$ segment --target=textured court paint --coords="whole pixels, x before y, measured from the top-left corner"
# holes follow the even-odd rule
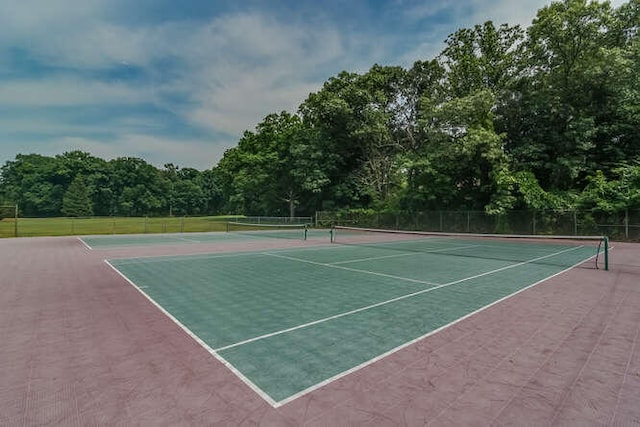
[[[406,276],[429,277],[436,271],[447,276],[447,284],[436,285],[411,278],[407,282],[385,273],[385,269],[398,270],[397,259],[375,257],[375,273],[312,261],[314,254],[323,259],[329,252],[305,250],[303,260],[294,253],[290,255],[261,253],[238,258],[176,258],[160,263],[144,259],[112,261],[113,265],[138,286],[146,286],[145,293],[174,316],[181,323],[236,367],[243,375],[277,402],[286,399],[409,342],[562,270],[558,265],[570,266],[591,256],[592,248],[545,246],[546,254],[539,248],[528,248],[528,253],[540,255],[521,263],[476,258],[466,259],[463,271],[450,271],[449,256],[434,252],[403,258],[402,270]],[[361,261],[372,249],[355,246],[342,256]],[[553,264],[539,264],[549,259],[557,259]],[[376,248],[379,253],[390,249]]]
[[[279,401],[374,358],[407,342],[450,323],[468,314],[492,303],[556,272],[550,268],[544,272],[523,272],[520,277],[515,278],[510,274],[512,282],[501,280],[500,273],[460,282],[457,287],[440,288],[367,311],[282,335],[275,336],[239,347],[221,351],[222,355],[275,400]]]
[[[146,286],[137,286],[125,276],[109,263],[109,261],[105,261],[106,264],[115,271],[137,290],[165,315],[175,323],[186,333],[214,357],[226,366],[239,378],[266,401],[273,406],[276,403],[265,393],[257,387],[232,365],[229,363],[207,344],[171,314],[146,294],[147,293],[143,290],[149,288]]]
[[[296,246],[299,253],[311,247],[301,242],[268,240],[213,244],[134,247],[89,251],[74,238],[0,239],[0,379],[0,425],[277,425],[281,426],[376,425],[518,425],[572,426],[639,424],[640,324],[640,245],[616,243],[610,272],[579,268],[559,275],[342,378],[274,410],[254,393],[104,263],[104,258],[160,256],[247,250],[273,250]]]

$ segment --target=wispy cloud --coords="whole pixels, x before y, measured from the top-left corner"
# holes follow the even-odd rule
[[[84,78],[62,77],[44,79],[19,79],[0,82],[0,107],[20,107],[31,106],[35,107],[50,106],[79,106],[93,105],[97,103],[104,105],[146,103],[150,97],[150,93],[148,89],[136,87],[122,82],[105,82],[92,80]]]
[[[82,137],[67,137],[51,140],[49,155],[71,150],[79,150],[89,152],[96,156],[109,160],[119,157],[139,157],[160,168],[167,163],[173,163],[185,167],[194,167],[202,169],[210,167],[211,159],[219,160],[215,147],[211,147],[211,143],[205,140],[179,139],[166,138],[143,134],[123,134],[115,141],[106,141]]]

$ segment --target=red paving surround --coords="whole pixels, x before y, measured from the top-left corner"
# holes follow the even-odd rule
[[[105,258],[250,249],[237,246],[190,245],[100,250],[90,251],[74,237],[54,238],[0,239],[0,426],[63,425],[310,425],[432,426],[489,425],[640,425],[640,244],[614,244],[611,272],[577,268],[558,276],[472,316],[379,361],[278,408],[272,408],[104,263]],[[292,242],[264,240],[252,249],[283,248]]]

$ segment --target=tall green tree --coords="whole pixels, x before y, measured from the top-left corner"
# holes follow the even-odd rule
[[[424,125],[427,130],[427,141],[421,151],[407,158],[405,165],[408,176],[403,203],[405,207],[416,210],[427,209],[486,209],[497,212],[509,209],[514,201],[510,189],[512,179],[508,158],[502,148],[502,137],[495,132],[493,109],[496,97],[488,90],[482,90],[468,96],[454,99],[440,105],[426,104],[422,106],[427,110],[422,115],[429,121]]]
[[[464,97],[481,90],[487,89],[496,94],[503,90],[515,76],[517,72],[517,61],[518,47],[524,37],[524,33],[520,26],[511,26],[505,23],[497,27],[490,20],[483,24],[458,30],[446,39],[446,46],[439,57],[447,71],[447,86],[452,97]]]
[[[607,52],[613,47],[608,32],[612,23],[612,10],[609,3],[588,2],[584,0],[565,0],[554,2],[540,10],[528,30],[522,53],[520,78],[513,86],[514,92],[503,112],[505,119],[502,123],[507,134],[506,146],[516,163],[533,172],[545,189],[564,191],[581,186],[585,177],[593,170],[590,160],[598,148],[611,143],[611,137],[600,133],[608,126],[607,112],[615,102],[613,86],[618,79],[613,72],[615,68],[605,67],[611,58]]]
[[[147,215],[167,212],[169,187],[158,169],[139,158],[124,157],[115,159],[110,161],[111,174],[110,179],[113,198],[113,213],[123,215]]]
[[[76,217],[84,217],[93,215],[93,210],[91,198],[91,191],[83,175],[78,175],[71,183],[64,195],[63,200],[62,212],[65,216]]]
[[[298,116],[284,112],[269,115],[257,126],[255,132],[245,132],[237,147],[228,150],[216,169],[216,173],[222,182],[223,191],[228,201],[228,210],[241,213],[269,215],[283,215],[295,216],[296,208],[305,202],[305,193],[312,192],[316,182],[312,179],[313,169],[307,170],[309,150],[301,143],[302,122]]]
[[[25,216],[50,216],[59,215],[62,204],[62,198],[65,191],[64,182],[60,182],[57,172],[57,163],[55,158],[36,154],[18,154],[13,161],[6,162],[1,169],[0,188],[7,199],[12,200],[20,206],[21,214]]]
[[[368,72],[362,75],[344,72],[328,80],[320,91],[309,95],[300,109],[308,128],[313,130],[319,152],[325,153],[323,162],[325,174],[331,184],[326,187],[325,196],[332,204],[365,207],[371,205],[382,207],[388,204],[402,183],[401,162],[402,154],[412,150],[420,144],[419,131],[416,126],[417,105],[423,92],[439,84],[440,70],[435,62],[427,63],[416,63],[410,73],[400,67],[374,65]]]

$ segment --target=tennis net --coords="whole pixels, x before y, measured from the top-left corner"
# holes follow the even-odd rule
[[[609,245],[607,236],[556,236],[450,233],[392,230],[336,226],[331,229],[331,242],[336,244],[367,246],[382,250],[432,253],[436,254],[498,260],[517,263],[535,263],[571,267],[579,265],[588,268],[609,270]]]
[[[298,239],[307,240],[307,224],[260,224],[241,222],[227,222],[226,227],[226,232],[239,233],[260,237],[294,239]]]

